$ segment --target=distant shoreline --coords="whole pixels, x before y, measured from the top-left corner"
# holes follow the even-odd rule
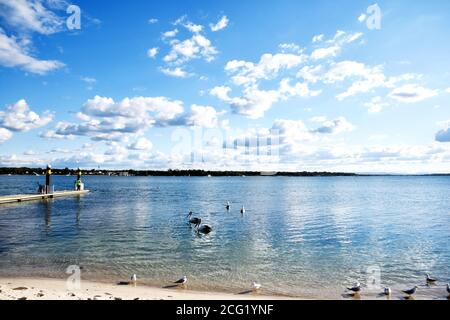
[[[180,177],[228,177],[239,176],[243,177],[247,176],[252,177],[256,176],[299,177],[343,177],[398,176],[450,176],[450,173],[415,174],[378,173],[358,173],[336,172],[310,172],[306,171],[298,172],[291,172],[237,171],[216,171],[194,170],[174,170],[170,169],[166,170],[135,170],[131,169],[125,170],[101,170],[92,169],[90,170],[82,170],[82,175],[95,176],[134,176],[141,177],[145,176]],[[14,167],[2,167],[0,170],[0,175],[25,175],[36,176],[45,175],[44,168]],[[70,168],[60,169],[56,168],[52,170],[54,175],[61,176],[71,176],[77,174],[77,169],[68,169]]]

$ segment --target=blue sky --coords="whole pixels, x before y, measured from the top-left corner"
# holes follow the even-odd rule
[[[450,69],[448,33],[450,29],[450,3],[446,1],[276,1],[134,1],[130,2],[42,0],[26,1],[0,0],[0,166],[42,166],[48,163],[58,166],[93,168],[129,168],[150,169],[185,168],[261,170],[312,170],[415,173],[450,172]],[[69,30],[66,21],[71,14],[66,11],[70,4],[80,7],[81,27]]]

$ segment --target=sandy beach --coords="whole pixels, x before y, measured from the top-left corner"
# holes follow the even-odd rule
[[[0,278],[0,300],[274,300],[287,299],[283,297],[269,296],[252,292],[237,294],[205,292],[192,291],[187,288],[160,288],[138,285],[120,285],[116,284],[87,281],[82,280],[80,289],[69,290],[65,280],[55,279],[21,278]]]

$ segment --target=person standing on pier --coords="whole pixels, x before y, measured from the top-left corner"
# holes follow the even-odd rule
[[[52,172],[51,169],[51,165],[47,165],[46,172],[46,177],[45,192],[46,194],[50,194],[54,192],[53,191],[51,185],[51,176]]]
[[[81,179],[81,175],[82,173],[80,168],[78,168],[77,173],[77,179],[75,183],[76,187],[76,191],[81,191],[81,186],[82,184]]]

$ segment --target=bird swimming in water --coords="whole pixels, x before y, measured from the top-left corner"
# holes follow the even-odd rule
[[[391,288],[387,287],[385,287],[384,290],[384,295],[389,296],[393,293],[392,292]]]
[[[361,290],[361,285],[358,281],[357,283],[355,283],[353,287],[347,287],[347,290],[351,291],[355,293],[359,293]]]
[[[227,203],[225,207],[227,211],[229,211],[231,207],[230,203],[228,200]]]
[[[430,283],[434,283],[437,282],[437,279],[432,277],[427,273],[426,276],[426,282],[430,284]]]
[[[407,290],[403,290],[402,292],[410,296],[414,295],[416,292],[418,288],[418,286],[415,286],[414,288]]]
[[[196,225],[197,231],[198,233],[207,234],[211,233],[212,232],[212,228],[210,226],[206,225],[201,225],[201,221],[200,219],[200,223]]]
[[[187,276],[184,276],[184,277],[174,282],[176,284],[181,285],[179,286],[183,286],[187,283],[188,279]]]
[[[241,214],[245,214],[246,212],[246,210],[244,206],[242,206],[241,211],[240,210]]]
[[[253,282],[252,287],[253,291],[257,291],[261,289],[262,285],[255,282]]]
[[[192,225],[196,225],[201,224],[201,219],[199,218],[192,218],[193,213],[191,210],[188,215],[189,222],[190,226],[192,223]]]

